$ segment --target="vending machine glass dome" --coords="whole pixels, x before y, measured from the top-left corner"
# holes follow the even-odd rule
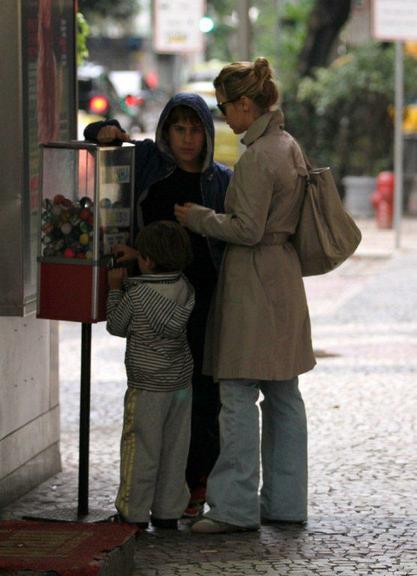
[[[102,147],[86,142],[65,143],[50,143],[41,146],[42,151],[40,229],[39,236],[38,317],[86,322],[96,322],[105,319],[105,304],[107,292],[106,281],[107,266],[115,244],[130,244],[133,240],[134,145],[128,144],[118,147]]]

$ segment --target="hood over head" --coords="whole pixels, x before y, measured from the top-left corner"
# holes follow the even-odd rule
[[[196,94],[183,92],[177,94],[170,99],[164,108],[160,116],[157,127],[155,141],[159,150],[173,162],[176,162],[163,135],[163,127],[172,109],[178,106],[187,106],[194,110],[198,115],[204,127],[206,138],[206,154],[203,163],[202,171],[206,170],[213,164],[214,144],[214,126],[212,116],[206,103],[202,97]]]
[[[193,287],[185,276],[181,273],[168,273],[164,275],[144,275],[134,278],[130,278],[125,281],[125,287],[132,286],[134,291],[138,291],[140,300],[144,303],[143,312],[154,332],[164,338],[176,338],[186,331],[187,322],[195,304],[195,295]]]

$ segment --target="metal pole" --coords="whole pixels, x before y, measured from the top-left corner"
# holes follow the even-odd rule
[[[81,356],[81,371],[80,394],[80,419],[79,442],[79,474],[78,497],[78,516],[85,516],[89,513],[88,502],[89,480],[89,437],[90,415],[91,348],[91,323],[82,323]]]
[[[249,15],[250,0],[237,0],[237,10],[239,23],[238,26],[238,45],[239,59],[242,61],[249,61],[251,58],[251,31]]]
[[[403,43],[400,41],[396,41],[395,60],[395,122],[394,145],[394,172],[395,176],[394,183],[395,187],[394,200],[394,216],[395,238],[395,248],[399,250],[401,243],[401,225],[403,206],[403,135],[402,130],[404,95],[404,83],[403,78],[404,74],[403,61]]]

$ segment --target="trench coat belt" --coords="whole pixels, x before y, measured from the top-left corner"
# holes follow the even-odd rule
[[[289,236],[289,234],[285,232],[277,232],[275,233],[265,234],[262,238],[258,244],[258,245],[262,246],[263,245],[269,246],[276,245],[283,245],[288,240]]]

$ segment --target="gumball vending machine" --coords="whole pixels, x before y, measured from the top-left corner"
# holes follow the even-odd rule
[[[99,514],[89,514],[88,499],[89,433],[91,356],[91,324],[105,319],[107,288],[107,270],[112,257],[112,247],[118,243],[128,244],[132,242],[133,227],[134,145],[128,144],[118,147],[103,147],[83,142],[49,143],[41,146],[41,199],[39,231],[38,304],[37,317],[48,319],[81,322],[81,366],[78,510],[74,514],[71,508],[53,519],[75,520],[80,519],[95,520],[102,519]]]
[[[106,297],[107,293],[106,272],[113,245],[118,243],[129,244],[132,240],[133,223],[134,145],[128,144],[118,147],[103,147],[83,142],[51,143],[42,146],[42,186],[40,215],[38,317],[42,318],[93,323],[105,320]]]

